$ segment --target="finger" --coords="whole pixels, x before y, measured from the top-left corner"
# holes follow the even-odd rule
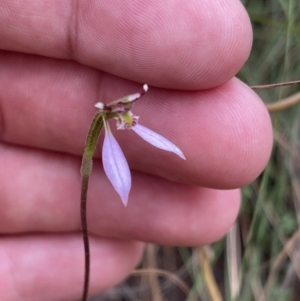
[[[133,112],[140,116],[140,123],[164,136],[181,148],[187,159],[183,162],[173,155],[157,149],[143,141],[130,131],[118,131],[116,135],[132,168],[154,174],[171,180],[216,188],[235,188],[248,184],[260,174],[270,155],[272,144],[272,129],[269,115],[264,105],[255,93],[238,80],[231,80],[230,82],[218,88],[205,91],[189,92],[150,88],[149,93],[136,103]],[[86,136],[95,110],[94,105],[97,101],[109,101],[140,90],[140,85],[105,74],[100,75],[97,71],[71,63],[63,63],[55,60],[39,59],[26,56],[4,55],[0,61],[0,112],[2,112],[0,128],[0,139],[7,142],[59,151],[78,155],[82,155]]]
[[[152,176],[133,171],[132,190],[129,196],[129,205],[125,207],[107,179],[99,162],[95,162],[92,176],[89,185],[87,214],[89,230],[94,235],[133,240],[139,240],[161,244],[178,245],[195,245],[211,243],[225,234],[234,221],[238,212],[240,197],[238,190],[220,191],[174,183]],[[0,153],[1,166],[0,177],[0,232],[5,233],[32,232],[65,232],[80,231],[80,189],[81,181],[79,171],[80,160],[75,157],[8,146],[2,146]]]
[[[0,290],[2,300],[11,301],[29,301],[40,300],[38,301],[72,300],[79,299],[82,293],[83,288],[84,266],[84,256],[81,236],[79,235],[50,235],[46,236],[38,235],[30,235],[1,238],[0,255],[0,279],[1,283]],[[135,242],[129,242],[95,238],[91,237],[91,267],[90,294],[96,294],[116,284],[126,277],[137,264],[140,259],[142,252],[142,244]]]
[[[240,1],[208,0],[203,1],[191,0],[187,5],[186,1],[170,1],[166,2],[157,0],[143,2],[136,0],[128,3],[120,0],[110,1],[108,6],[106,1],[67,1],[55,0],[50,2],[37,0],[17,1],[1,0],[0,24],[0,49],[29,53],[65,59],[74,59],[79,62],[137,82],[146,82],[154,86],[184,89],[199,89],[213,87],[225,82],[237,73],[249,55],[252,41],[252,34],[250,21]]]

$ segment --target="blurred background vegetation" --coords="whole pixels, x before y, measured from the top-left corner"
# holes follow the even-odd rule
[[[300,151],[300,106],[295,104],[287,108],[281,107],[270,108],[274,129],[274,146],[272,156],[264,172],[254,183],[242,189],[243,201],[238,220],[224,239],[212,245],[196,248],[175,248],[151,245],[147,246],[143,262],[126,282],[97,297],[92,298],[91,301],[106,300],[179,301],[187,300],[192,301],[200,300],[207,301],[235,300],[242,301],[295,301],[300,300]],[[259,85],[300,79],[300,0],[242,0],[251,18],[254,34],[254,41],[251,57],[238,75],[248,85]],[[256,90],[266,104],[284,100],[295,102],[300,101],[300,85],[269,89]]]

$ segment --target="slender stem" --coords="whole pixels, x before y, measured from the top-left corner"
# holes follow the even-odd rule
[[[263,85],[251,86],[250,87],[250,88],[255,89],[260,89],[273,88],[277,87],[293,85],[300,84],[300,80],[295,80],[297,81],[292,81],[279,83]]]
[[[96,148],[99,136],[104,123],[103,113],[99,111],[94,117],[86,140],[86,144],[82,160],[81,169],[82,180],[81,191],[81,201],[80,205],[81,217],[81,224],[83,237],[85,258],[84,281],[82,301],[87,301],[88,295],[89,282],[90,274],[90,251],[88,230],[87,219],[87,195],[88,189],[89,179],[92,169],[92,161]]]
[[[81,197],[81,224],[83,237],[84,245],[85,261],[84,282],[82,301],[86,301],[88,296],[89,279],[90,271],[90,250],[89,243],[88,228],[87,224],[86,207],[87,194],[88,188],[89,176],[85,175],[82,176]]]

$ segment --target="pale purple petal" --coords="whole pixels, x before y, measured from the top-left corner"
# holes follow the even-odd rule
[[[104,170],[109,180],[117,192],[120,196],[124,205],[126,206],[128,201],[128,197],[131,186],[131,176],[129,167],[125,157],[118,143],[112,134],[109,128],[109,124],[105,124],[105,137],[103,145],[102,154],[102,158]]]
[[[186,159],[182,151],[174,144],[167,139],[153,131],[139,124],[138,124],[130,128],[143,139],[152,145],[160,149],[161,149],[172,152],[176,154],[180,157],[185,160]]]

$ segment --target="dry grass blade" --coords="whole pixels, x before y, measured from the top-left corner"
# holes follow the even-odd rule
[[[153,301],[162,301],[163,299],[162,294],[161,296],[161,291],[157,274],[153,273],[149,275],[149,279],[151,288]],[[147,267],[156,269],[156,249],[155,245],[149,244],[147,245],[146,254]]]
[[[240,278],[241,265],[240,267],[241,261],[241,252],[240,248],[239,229],[237,223],[234,223],[226,237],[227,262],[229,278],[229,284],[231,299],[232,300],[236,299],[239,295],[241,283],[240,284],[241,276]]]
[[[288,97],[271,104],[266,104],[266,106],[269,112],[281,111],[282,110],[286,109],[295,105],[299,103],[300,101],[300,92],[298,92]]]
[[[298,229],[294,234],[287,242],[281,252],[279,253],[274,262],[268,277],[264,290],[265,293],[269,291],[271,284],[272,281],[275,276],[283,263],[288,256],[292,256],[292,252],[300,241],[300,229]]]
[[[253,294],[255,301],[263,301],[265,300],[265,296],[261,282],[256,278],[252,278],[254,279],[251,279],[251,285],[253,293]]]
[[[175,274],[164,270],[153,268],[149,268],[145,269],[140,269],[132,271],[131,274],[133,276],[151,275],[162,276],[167,278],[175,284],[187,295],[189,294],[190,289],[188,285],[181,279],[176,275]]]
[[[209,260],[205,250],[203,247],[199,247],[198,250],[199,260],[204,277],[207,288],[211,298],[211,300],[216,301],[223,301],[221,294],[217,285],[215,279]]]

